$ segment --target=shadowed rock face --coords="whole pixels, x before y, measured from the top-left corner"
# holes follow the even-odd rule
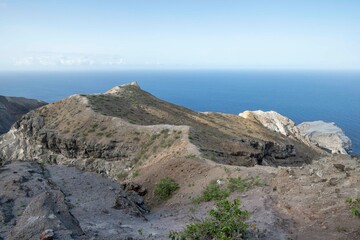
[[[27,113],[32,110],[47,104],[44,102],[32,99],[29,99],[17,97],[10,97],[0,96],[0,135],[6,133],[10,128],[12,124],[16,121],[23,115]]]

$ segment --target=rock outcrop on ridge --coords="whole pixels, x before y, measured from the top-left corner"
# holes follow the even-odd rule
[[[12,97],[0,96],[0,135],[5,133],[10,129],[11,125],[15,122],[23,115],[34,109],[38,108],[46,104],[45,102],[39,101],[37,100],[18,97]]]
[[[265,127],[273,131],[278,132],[285,136],[296,137],[294,138],[300,139],[300,133],[299,129],[295,126],[295,123],[290,119],[274,111],[268,111],[266,112],[259,110],[255,111],[245,111],[239,114],[239,116],[256,121]]]
[[[346,154],[350,151],[352,146],[351,141],[345,134],[342,129],[335,125],[335,123],[329,123],[321,121],[316,121],[312,122],[303,122],[297,126],[300,131],[302,136],[307,139],[312,143],[320,147],[329,151],[334,154]]]
[[[342,130],[333,123],[327,123],[322,121],[306,122],[300,124],[296,126],[294,122],[288,118],[276,112],[272,111],[265,112],[260,110],[255,111],[246,111],[238,115],[244,118],[252,120],[273,131],[278,132],[286,136],[294,138],[308,145],[311,145],[319,147],[333,154],[347,154],[351,149],[351,140],[346,136]]]

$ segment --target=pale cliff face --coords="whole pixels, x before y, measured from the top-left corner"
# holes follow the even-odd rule
[[[283,116],[278,113],[274,111],[270,111],[266,112],[259,110],[255,111],[246,111],[238,115],[244,118],[255,120],[265,127],[269,129],[280,133],[286,136],[299,136],[299,130],[295,127],[295,123],[287,117]]]
[[[322,148],[328,149],[334,154],[347,154],[347,152],[351,150],[351,145],[352,145],[351,141],[345,134],[342,129],[336,126],[335,123],[329,123],[321,121],[315,121],[313,122],[307,122],[301,123],[298,127],[303,137],[307,138],[310,141],[316,144]]]
[[[306,122],[296,126],[294,122],[288,118],[274,111],[265,112],[260,110],[255,111],[246,111],[238,115],[241,117],[255,121],[267,128],[273,131],[278,132],[285,136],[292,137],[305,143],[306,144],[316,146],[326,150],[334,154],[347,154],[347,152],[351,150],[351,140],[346,136],[342,130],[333,123],[327,123],[322,121]]]

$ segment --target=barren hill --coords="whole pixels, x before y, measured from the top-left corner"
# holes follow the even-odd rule
[[[287,138],[278,133],[269,130],[253,122],[235,115],[214,113],[199,113],[161,100],[142,90],[133,83],[115,88],[104,94],[88,95],[75,95],[63,100],[43,107],[26,115],[14,125],[9,133],[0,138],[0,159],[7,160],[21,160],[34,159],[45,162],[66,163],[79,165],[114,176],[127,169],[156,159],[194,155],[220,163],[242,166],[252,166],[259,164],[276,166],[281,165],[290,165],[295,166],[310,162],[322,153],[321,149],[312,148],[298,141]]]

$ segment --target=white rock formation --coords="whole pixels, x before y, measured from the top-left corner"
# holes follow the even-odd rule
[[[329,123],[321,121],[315,121],[313,122],[306,122],[302,123],[297,126],[302,136],[307,139],[311,142],[320,147],[328,150],[332,153],[345,154],[351,150],[352,145],[351,141],[340,128],[335,125],[335,123]]]
[[[269,129],[280,133],[286,136],[292,136],[297,137],[301,136],[299,131],[296,127],[294,122],[290,119],[274,111],[268,111],[266,112],[259,110],[255,111],[246,111],[242,113],[239,114],[239,116],[256,121],[265,127]]]
[[[342,130],[333,123],[327,123],[322,121],[306,122],[296,126],[294,122],[290,119],[274,111],[265,112],[260,110],[255,111],[246,111],[239,114],[241,117],[255,121],[269,129],[280,133],[286,136],[294,137],[296,139],[303,142],[308,145],[314,145],[324,149],[334,154],[347,154],[351,149],[351,140],[346,136]]]

